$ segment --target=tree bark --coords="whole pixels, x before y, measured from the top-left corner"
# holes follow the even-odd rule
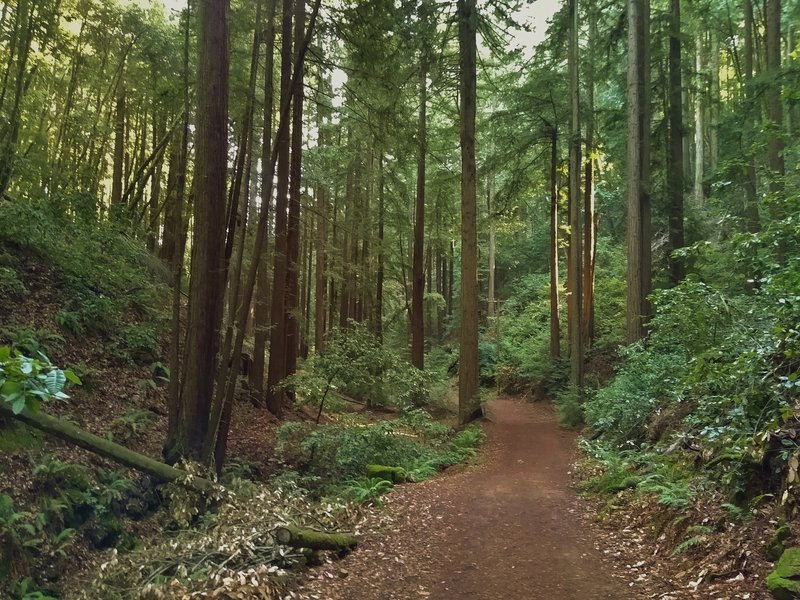
[[[627,88],[628,113],[627,156],[628,252],[627,337],[630,344],[645,337],[645,326],[649,313],[647,298],[650,290],[650,209],[649,186],[649,148],[650,126],[649,97],[649,4],[648,0],[628,0],[628,65]]]
[[[695,99],[695,133],[694,137],[695,149],[694,188],[694,200],[697,206],[703,206],[705,197],[703,188],[705,161],[704,133],[705,123],[703,96],[705,89],[703,33],[699,32],[696,39],[696,63],[697,89]]]
[[[569,243],[570,247],[569,259],[571,268],[571,288],[569,298],[571,307],[570,316],[572,320],[570,335],[571,383],[579,389],[583,387],[584,373],[584,348],[582,302],[583,297],[581,211],[581,195],[580,191],[581,171],[581,141],[578,52],[579,19],[578,0],[571,0],[569,5],[571,21],[570,27],[569,68],[569,80],[571,109],[570,124],[569,203],[570,235]]]
[[[270,347],[266,399],[268,410],[280,418],[282,414],[282,400],[283,394],[277,387],[284,376],[286,367],[285,353],[286,329],[285,307],[288,264],[288,210],[290,132],[288,125],[279,135],[277,141],[278,160],[277,175],[275,233],[275,244],[272,292]],[[283,6],[281,36],[281,106],[290,101],[291,94],[292,48],[292,0],[283,0]]]
[[[262,170],[261,185],[261,202],[271,216],[269,209],[272,202],[272,195],[267,196],[266,191],[272,189],[271,182],[275,172],[271,168],[271,163],[274,96],[274,67],[275,19],[277,0],[268,0],[265,45],[264,94],[264,111],[261,159]],[[254,317],[254,351],[250,374],[250,383],[260,398],[263,397],[266,350],[266,344],[268,337],[271,311],[269,270],[270,266],[268,237],[269,227],[267,227],[262,255],[259,259]]]
[[[424,316],[423,309],[424,287],[424,270],[423,266],[424,256],[426,154],[427,104],[427,57],[423,55],[420,60],[419,87],[419,99],[420,103],[418,120],[417,143],[418,152],[414,233],[414,242],[412,264],[411,346],[411,364],[421,370],[424,369]]]
[[[557,171],[558,165],[557,154],[558,130],[554,124],[551,129],[550,191],[551,195],[550,220],[550,241],[549,245],[550,255],[549,259],[550,267],[550,335],[549,354],[552,362],[560,358],[560,318],[559,295],[559,271],[558,248],[558,204]]]
[[[669,99],[668,116],[668,149],[667,182],[669,237],[669,271],[672,284],[677,285],[685,276],[684,260],[673,256],[674,251],[684,247],[684,224],[683,119],[681,69],[681,29],[680,0],[670,0],[670,24],[668,78]]]
[[[459,416],[462,423],[472,414],[478,399],[479,379],[478,325],[479,321],[478,298],[477,211],[476,196],[475,129],[476,103],[476,37],[477,9],[475,0],[458,0],[460,73],[460,131],[461,153],[461,285],[459,387]]]
[[[286,331],[284,350],[286,355],[284,372],[282,378],[292,375],[296,371],[299,346],[299,332],[298,310],[300,302],[299,290],[300,250],[300,208],[303,130],[303,70],[301,69],[298,77],[294,78],[291,143],[289,206],[287,233],[287,258],[286,303],[285,309]],[[305,0],[295,0],[294,41],[294,63],[300,63],[305,20]]]
[[[227,2],[223,0],[199,0],[198,115],[196,145],[196,171],[194,225],[188,317],[188,332],[185,360],[185,373],[181,395],[181,422],[177,436],[177,456],[202,459],[203,447],[209,427],[209,414],[213,397],[225,285],[224,274],[225,216],[227,160],[228,52]]]
[[[334,551],[353,550],[358,544],[358,538],[352,534],[322,532],[315,530],[291,525],[287,525],[276,529],[275,538],[279,544],[297,548],[306,548],[316,550],[327,550]]]

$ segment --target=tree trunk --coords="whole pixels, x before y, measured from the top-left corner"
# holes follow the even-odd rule
[[[669,264],[670,278],[673,285],[677,285],[685,276],[684,260],[673,256],[671,252],[684,247],[684,219],[683,124],[682,88],[681,75],[681,31],[680,0],[670,0],[669,74],[668,141],[667,183],[669,235]]]
[[[785,171],[783,152],[784,148],[783,131],[783,106],[781,96],[781,81],[779,74],[781,67],[781,0],[765,0],[766,8],[765,31],[766,63],[766,70],[773,78],[765,90],[766,102],[766,111],[769,133],[767,145],[767,165],[770,183],[769,187],[771,194],[780,195],[783,190],[783,179]],[[781,201],[773,201],[770,205],[770,216],[777,221],[783,217],[784,213]]]
[[[0,403],[0,412],[23,422],[32,427],[130,468],[146,473],[162,483],[174,482],[201,493],[213,492],[219,488],[218,484],[207,479],[196,476],[128,449],[105,438],[90,433],[70,423],[38,411],[34,412],[26,408],[20,414],[14,414],[5,403]]]
[[[288,126],[281,131],[277,141],[278,158],[277,175],[275,233],[275,250],[272,287],[270,346],[266,399],[268,410],[280,418],[282,414],[282,400],[283,394],[277,387],[284,376],[286,367],[285,354],[286,330],[287,324],[285,319],[288,247],[287,241],[288,229],[287,207],[288,209],[290,135]],[[290,101],[292,91],[290,87],[292,66],[292,0],[283,0],[281,38],[281,106]]]
[[[649,54],[648,50],[649,22],[649,0],[628,0],[628,67],[627,88],[628,110],[627,156],[628,248],[627,338],[630,344],[645,337],[645,325],[649,311],[647,296],[650,290],[650,242],[649,155],[650,118],[649,113]]]
[[[584,371],[584,347],[582,311],[583,287],[582,267],[581,198],[580,190],[581,172],[581,144],[578,57],[579,15],[577,0],[570,0],[570,14],[571,18],[570,33],[569,71],[571,112],[570,123],[569,205],[570,231],[570,248],[571,284],[570,297],[572,326],[570,333],[571,383],[579,389],[583,387]]]
[[[272,145],[274,81],[273,72],[274,68],[275,20],[277,0],[268,0],[265,45],[264,94],[264,111],[261,159],[262,170],[261,177],[261,201],[268,213],[272,202],[272,195],[267,196],[266,192],[272,189],[271,183],[274,172],[270,170]],[[250,374],[250,383],[260,398],[263,398],[266,345],[269,329],[271,312],[269,270],[270,266],[268,237],[269,226],[264,233],[265,241],[257,276],[257,292],[255,301],[254,328],[254,348]]]
[[[478,326],[479,321],[478,298],[478,280],[477,225],[475,143],[476,89],[476,37],[477,9],[475,0],[458,0],[460,73],[460,121],[461,167],[461,288],[459,382],[459,416],[462,423],[473,413],[478,398],[479,378]]]
[[[703,98],[705,90],[705,80],[703,55],[704,51],[703,42],[703,33],[699,32],[696,39],[696,67],[697,87],[695,99],[695,134],[694,138],[695,148],[694,191],[694,199],[697,206],[703,206],[705,197],[703,188],[705,159],[704,140],[705,119]]]
[[[488,280],[487,303],[487,316],[490,321],[495,318],[495,294],[496,280],[495,276],[496,258],[496,233],[493,218],[495,186],[495,175],[493,171],[489,175],[487,197],[488,238]]]
[[[378,161],[379,180],[378,185],[379,206],[378,215],[379,222],[378,227],[378,248],[376,284],[376,298],[373,319],[374,324],[373,329],[379,340],[383,341],[383,307],[384,279],[385,275],[384,270],[385,209],[385,192],[384,171],[383,154],[380,153]]]
[[[119,87],[117,95],[115,114],[115,139],[112,181],[111,204],[111,214],[118,215],[122,213],[122,209],[121,205],[123,189],[123,169],[125,157],[126,115],[126,92],[124,78],[118,84]]]
[[[558,131],[554,124],[551,129],[550,189],[551,195],[550,224],[550,256],[549,260],[550,266],[550,338],[549,351],[551,362],[560,358],[560,323],[559,296],[558,223],[558,205],[557,172],[558,165],[557,154]]]
[[[289,546],[293,548],[306,548],[316,550],[341,551],[354,549],[358,543],[358,538],[352,534],[322,532],[315,530],[291,525],[287,525],[276,529],[275,538],[279,544]]]
[[[745,148],[747,159],[745,170],[745,183],[744,187],[745,195],[744,213],[748,232],[755,233],[760,231],[760,220],[758,208],[757,187],[757,176],[755,160],[752,147]],[[754,27],[753,8],[751,0],[743,0],[744,26],[744,84],[745,96],[749,110],[753,111],[754,96],[752,86],[752,81],[754,73],[754,58],[753,43]],[[748,146],[752,146],[752,139],[747,139]],[[751,112],[751,118],[755,117]]]
[[[300,332],[298,317],[298,310],[300,302],[299,292],[300,246],[300,207],[303,133],[303,69],[294,80],[294,88],[292,94],[293,108],[292,117],[289,207],[287,238],[287,268],[285,317],[286,321],[285,354],[285,369],[282,377],[288,377],[296,372]],[[305,0],[295,0],[294,42],[295,46],[294,57],[295,63],[300,63],[305,21]]]
[[[419,89],[419,97],[420,105],[419,109],[417,138],[418,152],[415,213],[414,228],[414,243],[412,265],[411,341],[411,363],[420,370],[424,368],[424,317],[423,308],[424,286],[424,270],[423,265],[424,255],[425,205],[426,149],[427,91],[427,68],[425,50],[420,60]]]
[[[227,6],[226,0],[199,0],[198,113],[196,143],[196,171],[194,223],[188,317],[188,328],[183,385],[181,396],[181,421],[173,454],[200,459],[209,426],[209,414],[213,396],[225,286],[224,271],[225,219],[227,156],[228,47]]]

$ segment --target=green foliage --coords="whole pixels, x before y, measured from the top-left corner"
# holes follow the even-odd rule
[[[696,492],[689,479],[678,477],[673,478],[667,473],[659,471],[645,476],[638,484],[638,489],[642,492],[655,495],[659,503],[668,508],[681,511],[689,508],[696,497]]]
[[[328,333],[324,354],[314,356],[303,365],[303,369],[287,379],[283,385],[292,389],[309,404],[319,405],[324,396],[328,401],[331,393],[340,393],[366,402],[368,407],[376,407],[391,404],[402,407],[407,407],[417,404],[429,395],[429,386],[437,377],[433,373],[416,369],[387,347],[363,324],[353,322],[348,329],[335,329]]]
[[[363,477],[361,478],[348,480],[345,484],[345,495],[350,496],[359,504],[371,504],[375,506],[382,506],[381,496],[389,491],[393,488],[393,482],[380,478],[371,478]]]
[[[497,366],[498,356],[498,350],[497,345],[482,338],[479,342],[479,376],[482,385],[490,385],[494,383]]]
[[[477,448],[485,439],[485,433],[479,426],[473,424],[458,433],[453,439],[450,444],[450,451],[457,456],[461,457],[460,460],[474,456],[477,452]]]
[[[52,494],[70,488],[86,490],[91,486],[91,475],[88,469],[81,465],[62,461],[51,455],[46,455],[33,467],[33,475],[38,487],[46,493]]]
[[[123,361],[130,363],[140,363],[153,362],[157,357],[158,351],[157,328],[153,323],[129,325],[121,329],[116,337],[112,352]]]
[[[676,556],[682,554],[687,550],[704,542],[707,540],[707,536],[713,532],[712,528],[702,525],[696,525],[689,527],[688,532],[693,534],[686,538],[673,549],[672,556]]]
[[[308,487],[325,490],[342,482],[359,480],[367,470],[367,466],[376,464],[400,467],[419,480],[430,477],[435,471],[473,456],[486,434],[475,424],[456,434],[449,428],[432,420],[423,410],[415,409],[396,421],[384,421],[373,424],[347,423],[314,426],[292,422],[284,423],[277,431],[277,451],[281,460],[301,473],[300,480]]]
[[[112,421],[111,428],[115,435],[124,441],[134,438],[144,431],[150,426],[153,416],[153,412],[134,407],[130,407],[123,414]]]
[[[12,597],[16,600],[60,600],[55,596],[50,595],[46,592],[41,590],[32,577],[26,577],[17,581],[12,585],[11,590]]]
[[[57,333],[44,329],[36,329],[23,326],[18,327],[8,327],[0,330],[0,337],[6,340],[10,343],[12,349],[18,350],[30,356],[36,356],[40,354],[50,355],[54,351],[62,347],[65,343],[65,339]]]
[[[569,428],[576,428],[583,424],[583,413],[581,396],[577,387],[570,385],[556,394],[554,404],[559,422],[562,426]]]
[[[101,334],[120,339],[117,348],[125,359],[154,354],[153,331],[158,331],[165,323],[165,288],[154,281],[166,281],[164,267],[148,253],[143,244],[132,238],[116,224],[68,216],[48,202],[4,202],[0,207],[0,246],[13,248],[15,252],[27,252],[38,256],[54,274],[64,292],[64,304],[56,316],[56,323],[61,330],[72,335]],[[141,321],[143,325],[129,325],[132,321]]]
[[[29,358],[7,346],[0,346],[0,401],[9,405],[14,413],[18,414],[24,409],[36,410],[41,402],[54,399],[63,400],[69,398],[63,391],[68,382],[72,384],[81,384],[80,380],[75,374],[68,370],[62,370],[54,367],[44,355],[40,353],[38,358]]]
[[[5,266],[0,265],[0,307],[11,309],[6,304],[23,298],[28,292],[27,288],[19,277],[15,269]]]

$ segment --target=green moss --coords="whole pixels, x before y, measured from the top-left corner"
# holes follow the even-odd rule
[[[0,453],[8,454],[15,451],[24,450],[37,450],[41,448],[43,441],[43,437],[41,433],[19,422],[11,422],[4,425],[0,425]]]
[[[785,550],[777,563],[773,572],[769,574],[766,581],[768,589],[776,600],[792,600],[800,597],[800,547],[793,547]]]
[[[395,467],[371,464],[366,466],[366,475],[370,478],[378,478],[386,480],[396,484],[410,481],[410,477],[407,471],[401,467]]]
[[[779,560],[785,549],[785,542],[791,534],[790,528],[784,522],[776,530],[768,544],[767,543],[766,554],[768,559],[773,562]]]

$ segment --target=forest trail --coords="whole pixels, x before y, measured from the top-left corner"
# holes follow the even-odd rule
[[[479,466],[419,484],[400,486],[388,497],[394,523],[386,533],[368,537],[359,550],[341,562],[321,568],[318,578],[301,591],[302,598],[369,600],[427,598],[434,600],[480,599],[535,600],[576,600],[623,599],[632,597],[628,585],[615,577],[584,517],[581,502],[570,484],[569,468],[575,454],[574,435],[558,427],[550,405],[526,403],[514,398],[499,398],[490,404],[485,427],[488,438],[483,451],[486,456]]]

